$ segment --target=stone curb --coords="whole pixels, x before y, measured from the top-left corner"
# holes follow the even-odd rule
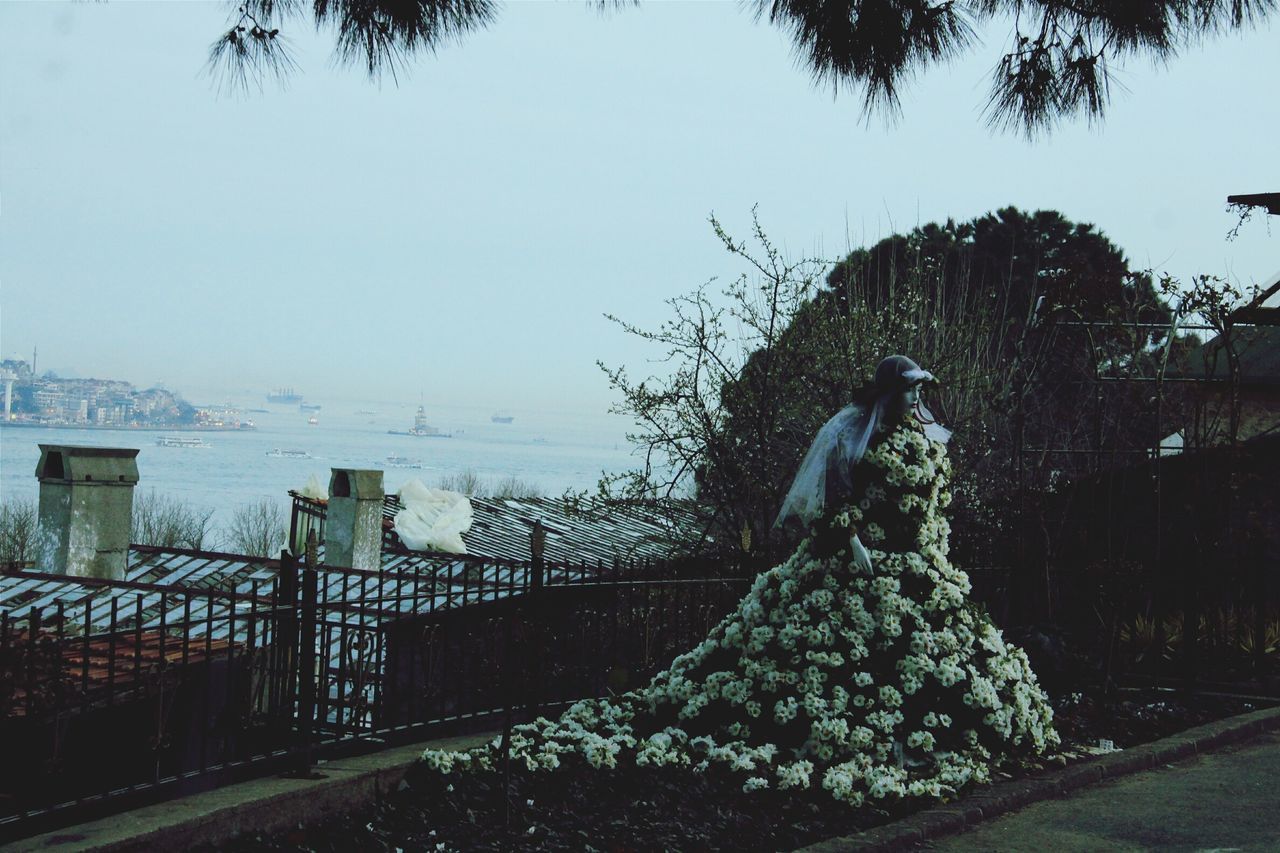
[[[418,743],[353,758],[338,759],[315,766],[316,779],[261,778],[170,800],[2,845],[0,851],[35,851],[121,853],[128,851],[181,850],[196,846],[220,847],[242,833],[274,834],[284,832],[360,808],[394,791],[425,748],[462,750],[488,742],[495,732]]]
[[[1087,786],[1181,760],[1200,753],[1210,752],[1223,746],[1242,742],[1267,731],[1280,730],[1280,707],[1273,707],[1227,718],[1202,725],[1163,739],[1106,755],[1060,769],[1043,771],[1022,779],[1009,780],[980,788],[956,801],[917,813],[890,824],[847,836],[831,839],[801,848],[797,853],[836,853],[840,851],[899,851],[923,841],[939,838],[1033,803],[1064,796]]]
[[[491,733],[433,741],[323,764],[316,768],[325,778],[304,780],[273,778],[255,780],[165,802],[0,846],[2,851],[100,851],[104,853],[150,850],[178,850],[197,845],[219,846],[244,832],[271,834],[285,831],[372,803],[399,785],[406,770],[426,748],[465,749],[492,740]],[[1167,738],[1069,766],[983,787],[955,802],[922,811],[891,824],[801,848],[808,853],[834,853],[838,851],[896,851],[926,840],[938,838],[1033,803],[1066,795],[1084,787],[1220,748],[1280,727],[1280,706],[1208,723]]]

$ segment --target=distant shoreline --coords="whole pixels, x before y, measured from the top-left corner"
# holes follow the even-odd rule
[[[256,429],[244,429],[237,427],[226,427],[191,425],[169,426],[132,426],[81,424],[52,424],[21,422],[5,422],[0,419],[0,429],[16,428],[29,429],[54,429],[98,431],[145,432],[214,432],[225,433],[230,432],[241,433],[256,432]]]

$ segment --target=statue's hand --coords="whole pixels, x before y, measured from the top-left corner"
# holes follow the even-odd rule
[[[872,570],[871,557],[856,535],[850,539],[851,554],[853,565],[858,572],[865,574],[870,574]]]

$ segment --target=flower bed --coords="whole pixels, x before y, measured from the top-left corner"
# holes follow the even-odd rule
[[[644,687],[618,696],[578,702],[558,718],[514,726],[505,755],[495,744],[460,752],[429,750],[408,775],[405,788],[375,812],[293,837],[259,842],[322,849],[786,849],[863,829],[957,796],[994,778],[1108,748],[1101,738],[1121,746],[1243,710],[1242,704],[1196,698],[1194,706],[1173,704],[1164,696],[1127,704],[1070,694],[1055,713],[1022,648],[1008,643],[983,609],[969,599],[970,579],[948,559],[946,448],[906,421],[875,438],[858,466],[858,487],[849,501],[818,514],[792,556],[757,577],[749,593],[699,644],[679,655]]]
[[[445,777],[488,776],[511,764],[534,774],[576,776],[583,767],[628,776],[667,766],[709,777],[717,791],[734,774],[742,792],[812,790],[854,809],[866,803],[889,810],[899,801],[951,797],[968,784],[988,782],[993,764],[1050,753],[1059,745],[1050,706],[1022,649],[1007,644],[983,608],[968,600],[969,578],[949,562],[945,447],[905,421],[870,444],[861,467],[861,497],[823,511],[788,560],[758,575],[746,596],[700,643],[677,657],[644,687],[618,696],[577,702],[557,719],[540,719],[513,729],[506,761],[493,745],[461,752],[427,751],[425,767]],[[856,557],[864,535],[870,547]]]
[[[929,803],[917,800],[886,808],[849,808],[833,802],[825,791],[768,789],[743,793],[740,774],[691,774],[679,767],[651,767],[602,772],[587,768],[577,773],[535,774],[513,765],[507,820],[501,808],[501,773],[442,776],[420,765],[408,774],[406,786],[376,807],[280,836],[241,838],[226,849],[245,851],[282,850],[523,850],[546,849],[647,850],[672,849],[785,850],[889,822]],[[1154,740],[1209,721],[1255,709],[1256,701],[1229,697],[1147,690],[1122,692],[1109,698],[1095,693],[1076,693],[1055,702],[1055,724],[1064,739],[1064,753],[1039,764],[1011,765],[994,769],[994,778],[1014,776],[1051,764],[1084,760],[1103,750],[1098,741],[1109,740],[1119,749]]]

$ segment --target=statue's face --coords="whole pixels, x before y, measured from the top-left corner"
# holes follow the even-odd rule
[[[909,413],[913,411],[920,398],[920,386],[917,384],[895,394],[889,398],[885,412],[888,423],[896,423],[904,419]]]

